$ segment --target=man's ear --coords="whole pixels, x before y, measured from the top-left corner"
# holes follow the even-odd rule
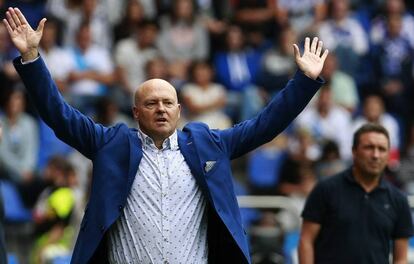
[[[135,106],[132,107],[133,118],[137,121],[138,121],[139,117],[138,110],[139,109]]]
[[[181,104],[178,104],[178,118],[180,118],[181,112]]]

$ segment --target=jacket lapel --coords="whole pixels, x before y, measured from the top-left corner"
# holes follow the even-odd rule
[[[178,143],[181,152],[194,177],[195,177],[197,183],[200,187],[206,198],[211,202],[212,202],[211,196],[208,187],[203,171],[198,153],[196,149],[195,144],[193,138],[189,136],[189,134],[178,130]]]
[[[130,130],[129,141],[130,152],[129,156],[130,160],[129,161],[129,166],[127,184],[127,190],[126,195],[128,195],[132,186],[132,184],[135,178],[138,168],[140,162],[142,158],[142,144],[139,138],[137,133],[138,133],[136,129]],[[124,200],[125,202],[126,200],[126,196]]]

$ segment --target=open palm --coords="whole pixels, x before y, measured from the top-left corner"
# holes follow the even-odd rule
[[[43,18],[40,22],[38,28],[34,31],[27,21],[24,16],[18,8],[9,8],[6,14],[7,19],[4,19],[3,22],[7,29],[11,39],[13,43],[22,55],[32,52],[36,52],[39,45],[40,40],[42,36],[44,25],[47,19]]]
[[[317,36],[312,40],[312,44],[310,44],[310,39],[305,37],[304,52],[300,57],[300,52],[298,46],[294,43],[294,48],[296,64],[298,65],[299,69],[303,71],[307,76],[313,79],[317,78],[321,72],[326,58],[328,54],[328,50],[325,50],[321,57],[321,54],[323,46],[323,41],[318,41]]]

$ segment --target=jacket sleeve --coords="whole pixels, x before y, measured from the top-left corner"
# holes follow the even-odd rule
[[[286,128],[300,113],[305,107],[320,87],[325,82],[321,79],[313,80],[309,78],[301,71],[297,71],[294,77],[271,101],[256,117],[238,124],[231,128],[219,132],[222,143],[230,158],[236,158],[252,150],[265,143],[270,141]]]
[[[92,119],[84,115],[66,103],[60,94],[42,58],[40,57],[31,63],[25,64],[21,64],[21,57],[14,59],[14,65],[22,80],[40,116],[44,121],[55,133],[58,138],[75,148],[87,157],[91,159],[96,152],[105,142],[105,137],[109,137],[109,133],[106,133],[109,129],[101,125],[95,124]]]

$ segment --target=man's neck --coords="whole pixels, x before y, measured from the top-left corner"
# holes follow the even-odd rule
[[[356,168],[354,166],[352,170],[352,171],[355,181],[368,193],[372,191],[379,185],[381,177],[381,175],[373,175],[364,173]]]

